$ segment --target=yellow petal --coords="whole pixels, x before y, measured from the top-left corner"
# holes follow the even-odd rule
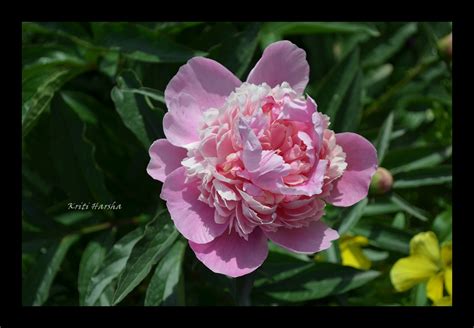
[[[436,236],[433,232],[429,231],[427,232],[423,232],[416,235],[411,239],[410,244],[410,255],[417,255],[425,257],[431,260],[433,263],[438,264],[440,260],[440,251],[438,241]]]
[[[434,306],[452,306],[452,300],[451,296],[446,296],[434,302],[433,303]]]
[[[453,268],[449,267],[445,269],[444,276],[445,287],[449,295],[452,296],[452,269]]]
[[[430,278],[427,284],[426,291],[428,298],[435,302],[443,298],[443,290],[444,274],[445,273],[441,272]]]
[[[452,260],[452,242],[447,242],[449,243],[444,244],[441,249],[441,256],[442,262],[445,267],[451,266]]]
[[[438,267],[429,259],[423,256],[416,255],[400,259],[395,263],[390,272],[390,277],[393,285],[397,291],[405,291],[411,288],[415,285],[419,283],[427,280],[433,276],[438,272]]]
[[[359,269],[368,270],[371,266],[371,262],[364,254],[359,246],[352,244],[350,244],[345,247],[341,248],[341,252],[342,264],[346,266],[350,266]]]
[[[369,242],[368,238],[367,237],[358,235],[359,236],[354,236],[352,240],[352,243],[359,246],[367,246]]]
[[[342,249],[349,246],[350,245],[367,246],[369,241],[368,240],[365,236],[361,236],[359,235],[355,236],[345,235],[340,238],[339,243],[341,249]]]

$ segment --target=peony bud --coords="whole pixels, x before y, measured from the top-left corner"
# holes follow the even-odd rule
[[[450,59],[451,61],[452,57],[452,33],[450,33],[438,41],[438,47],[443,56],[444,56]]]
[[[370,190],[372,193],[379,194],[383,194],[389,191],[390,191],[391,188],[393,184],[393,178],[390,172],[386,169],[382,167],[379,167],[373,177],[370,186]]]

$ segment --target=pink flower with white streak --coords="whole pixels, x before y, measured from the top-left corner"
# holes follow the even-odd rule
[[[150,162],[146,171],[155,179],[164,182],[161,193],[177,229],[189,242],[198,259],[214,272],[236,277],[250,273],[260,266],[268,255],[267,239],[293,252],[310,254],[326,249],[339,237],[337,232],[321,222],[326,202],[338,206],[351,206],[367,196],[370,181],[377,167],[376,150],[366,139],[355,133],[335,133],[329,129],[329,117],[318,112],[315,101],[303,93],[309,79],[309,68],[304,51],[288,41],[279,41],[268,46],[244,83],[219,63],[206,58],[196,57],[188,61],[171,80],[165,91],[165,98],[168,109],[163,121],[166,138],[155,141],[150,148]]]

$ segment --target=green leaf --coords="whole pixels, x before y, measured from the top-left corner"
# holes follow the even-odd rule
[[[377,151],[378,160],[379,164],[382,164],[384,159],[385,154],[389,148],[391,134],[392,134],[394,118],[394,113],[392,110],[389,114],[385,120],[380,130],[375,144]]]
[[[310,261],[310,260],[307,254],[296,253],[288,250],[276,244],[271,241],[269,241],[268,246],[269,250],[272,254],[274,253],[278,253],[293,257],[302,261],[306,261],[306,262]]]
[[[81,50],[95,51],[102,50],[91,43],[90,34],[88,31],[89,27],[85,25],[86,23],[58,22],[40,22],[36,23],[30,22],[22,22],[22,28],[23,36],[29,33],[35,36],[39,35],[41,39],[45,38],[54,42],[58,42],[69,45],[71,42],[75,45],[79,46]]]
[[[452,209],[450,208],[437,215],[433,222],[432,227],[432,229],[435,233],[441,242],[447,241],[451,235],[452,231]]]
[[[106,256],[98,272],[92,277],[91,282],[87,291],[85,301],[86,306],[94,306],[106,289],[112,282],[124,269],[134,246],[143,237],[144,227],[140,226],[123,237],[117,242],[113,246]]]
[[[112,242],[112,233],[108,231],[101,234],[95,239],[89,242],[82,255],[79,267],[78,280],[79,302],[80,306],[85,305],[85,298],[92,278],[99,269],[105,258],[106,253]]]
[[[62,225],[69,226],[86,221],[94,217],[94,213],[91,211],[72,211],[64,213],[54,217],[55,221],[62,224]]]
[[[89,34],[84,25],[84,23],[74,22],[23,22],[22,26],[24,30],[32,30],[38,33],[46,33],[55,34],[78,38],[83,39],[89,39]]]
[[[283,36],[274,32],[270,30],[262,30],[259,39],[260,47],[262,51],[271,44],[275,42],[279,41],[283,39]]]
[[[209,57],[217,61],[233,72],[237,77],[241,78],[246,71],[254,54],[257,45],[260,28],[261,23],[249,23],[243,31],[229,37],[227,37],[225,41],[215,47],[211,48]]]
[[[138,61],[153,63],[182,63],[195,56],[205,56],[206,52],[196,51],[185,46],[178,44],[157,32],[142,26],[131,23],[124,23],[98,22],[92,24],[92,29],[94,36],[94,43],[101,47],[119,51],[129,58]]]
[[[429,221],[428,217],[429,213],[424,210],[417,207],[411,204],[407,201],[397,194],[393,193],[390,197],[390,199],[394,204],[398,205],[401,209],[419,219],[422,221]]]
[[[184,283],[182,273],[182,263],[184,259],[184,255],[186,248],[186,243],[182,240],[177,240],[164,257],[159,263],[150,281],[145,298],[145,306],[174,305],[184,305]]]
[[[414,159],[407,163],[390,169],[393,174],[404,172],[408,172],[413,170],[431,167],[442,163],[447,159],[451,157],[452,153],[452,145],[442,150],[436,151],[431,151],[428,155],[424,156],[423,150],[427,148],[422,148],[421,152],[419,147],[413,148],[414,151],[418,151],[418,156]],[[404,157],[403,151],[393,151],[398,156]]]
[[[407,220],[405,215],[404,212],[398,212],[393,219],[392,223],[392,227],[399,229],[405,229],[407,225]]]
[[[108,285],[108,286],[103,292],[100,296],[98,300],[95,305],[96,306],[112,306],[113,294],[114,296],[115,288],[115,284],[113,281],[112,283]]]
[[[445,166],[441,166],[429,168],[424,168],[410,171],[405,173],[401,173],[394,176],[394,182],[393,187],[394,189],[411,188],[417,188],[423,186],[442,184],[447,183],[452,181],[452,168],[450,164]]]
[[[389,256],[391,254],[387,251],[381,251],[368,248],[363,248],[365,249],[362,249],[363,254],[371,261],[374,262],[386,260]]]
[[[112,199],[106,187],[102,170],[98,166],[95,161],[95,147],[92,143],[86,136],[87,126],[81,122],[79,118],[71,108],[59,97],[55,97],[51,109],[51,117],[50,121],[51,133],[51,138],[50,145],[52,166],[55,168],[58,179],[63,187],[64,191],[68,193],[72,200],[80,202],[95,201],[99,201],[105,204],[109,203]]]
[[[414,305],[417,306],[426,306],[428,305],[428,301],[426,291],[426,282],[422,282],[415,286],[412,292],[412,296]]]
[[[410,37],[417,32],[417,23],[410,23],[408,24],[404,24],[401,28],[397,30],[391,38],[384,42],[380,42],[378,46],[374,49],[370,51],[369,55],[363,60],[363,67],[371,66],[375,66],[383,64],[402,48],[405,44],[409,37]]]
[[[371,204],[366,206],[364,209],[363,216],[377,216],[390,213],[398,212],[401,208],[396,204],[384,202],[380,202],[380,203]]]
[[[362,104],[363,82],[362,84],[363,79],[362,70],[359,69],[350,86],[348,91],[334,120],[334,131],[357,131],[362,114]]]
[[[337,229],[339,234],[342,235],[351,230],[352,227],[354,227],[362,216],[365,208],[368,202],[367,197],[355,205],[347,209],[344,209],[341,213],[342,220],[340,225],[338,229]]]
[[[152,99],[161,103],[161,104],[166,106],[166,104],[163,92],[160,91],[155,89],[145,87],[141,87],[137,89],[124,89],[121,91],[126,92],[131,92],[137,94],[139,94]]]
[[[289,302],[301,302],[323,298],[332,295],[342,294],[350,290],[363,286],[379,276],[381,274],[376,271],[362,271],[345,266],[329,263],[313,263],[311,266],[297,273],[286,279],[273,283],[254,288],[255,292],[262,293],[274,299]]]
[[[97,125],[98,121],[97,115],[95,111],[103,110],[103,106],[99,105],[97,101],[88,95],[87,94],[75,91],[61,91],[60,94],[63,100],[79,117],[83,122],[93,125]]]
[[[335,117],[341,106],[343,100],[346,96],[349,90],[350,85],[356,76],[359,70],[359,48],[357,47],[330,71],[316,91],[316,97],[318,105],[318,110],[326,114],[331,118]]]
[[[291,35],[317,34],[324,33],[322,34],[331,33],[364,33],[373,36],[377,36],[381,34],[375,29],[364,24],[337,22],[269,22],[264,24],[263,30],[267,33],[270,32],[284,36]]]
[[[135,93],[145,93],[149,98],[153,94],[155,98],[159,98],[158,94],[150,92],[149,88],[143,91],[141,83],[136,75],[133,71],[123,71],[121,75],[117,79],[117,86],[112,89],[111,95],[112,99],[121,118],[126,127],[130,129],[147,150],[151,144],[151,140],[155,140],[163,136],[162,126],[162,117],[159,113],[152,111],[145,101],[144,97]]]
[[[73,62],[61,63],[43,64],[32,65],[24,69],[22,73],[22,138],[26,137],[36,123],[43,112],[47,111],[56,92],[69,80],[85,71],[86,67]]]
[[[39,306],[45,303],[48,298],[50,289],[55,277],[58,272],[63,261],[70,247],[79,239],[79,235],[69,235],[51,245],[42,253],[34,266],[29,271],[24,280],[23,287],[22,304],[28,306],[28,305]]]
[[[368,72],[366,77],[364,79],[364,87],[369,88],[375,85],[376,85],[389,77],[392,73],[394,69],[393,65],[391,64],[385,64],[373,69]]]
[[[386,226],[378,224],[374,224],[365,222],[361,222],[357,225],[353,229],[354,234],[365,236],[369,239],[369,244],[386,250],[398,252],[404,254],[409,254],[409,243],[412,236],[404,230]]]
[[[119,303],[126,296],[148,275],[152,268],[161,258],[177,238],[179,234],[168,215],[162,215],[153,220],[146,226],[143,238],[134,246],[123,271],[118,278],[117,288],[113,300],[113,304]]]
[[[270,250],[268,257],[263,264],[257,271],[256,279],[254,283],[254,287],[258,287],[274,283],[280,282],[293,276],[305,270],[314,266],[314,262],[299,259],[289,254],[281,252]]]
[[[158,23],[153,23],[156,24],[155,30],[166,32],[168,34],[175,34],[180,32],[185,29],[199,25],[204,24],[204,22],[160,22]]]
[[[339,264],[343,261],[342,260],[339,243],[338,240],[334,240],[336,241],[333,241],[330,247],[324,251],[327,259],[327,262],[331,263],[335,263]]]
[[[52,44],[22,44],[22,65],[23,69],[27,69],[30,67],[40,66],[45,64],[52,65],[65,63],[72,62],[76,62],[80,64],[82,61],[77,58],[77,53],[73,47],[51,43]]]

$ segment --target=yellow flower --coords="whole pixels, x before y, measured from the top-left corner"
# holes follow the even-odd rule
[[[410,256],[398,260],[391,269],[390,276],[392,283],[397,291],[403,292],[422,282],[428,281],[426,290],[427,297],[433,301],[433,305],[440,306],[452,306],[452,246],[451,241],[440,248],[436,235],[432,231],[420,233],[414,236],[410,242]],[[446,289],[447,295],[443,294]]]
[[[363,236],[352,236],[344,235],[339,241],[340,253],[341,251],[342,264],[346,266],[350,266],[359,269],[368,270],[371,266],[371,262],[364,254],[361,248],[363,246],[368,246],[368,239]]]

